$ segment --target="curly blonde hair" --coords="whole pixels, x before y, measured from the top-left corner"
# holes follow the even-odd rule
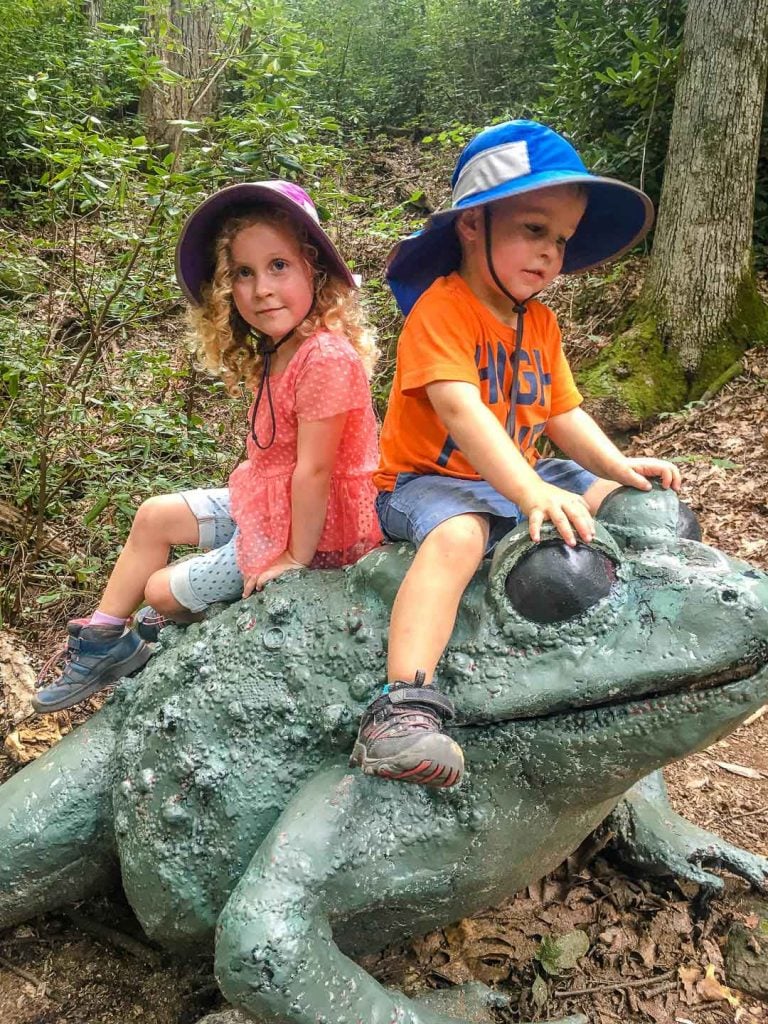
[[[297,240],[314,277],[314,305],[308,317],[296,327],[296,336],[303,340],[321,329],[346,336],[359,355],[369,378],[379,354],[374,333],[368,325],[356,290],[327,270],[318,251],[305,228],[285,211],[266,205],[254,207],[223,222],[214,243],[214,269],[211,281],[202,288],[202,305],[190,308],[189,317],[193,333],[191,350],[203,367],[222,379],[229,393],[238,397],[242,383],[254,389],[261,378],[263,359],[258,350],[260,335],[244,321],[237,310],[232,297],[233,270],[231,252],[233,239],[242,229],[258,224],[265,224],[291,233]]]

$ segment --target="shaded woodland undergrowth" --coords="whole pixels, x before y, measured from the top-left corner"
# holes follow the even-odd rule
[[[723,949],[730,924],[751,914],[743,885],[731,878],[725,898],[702,917],[679,886],[652,885],[626,876],[593,850],[586,850],[538,886],[485,913],[365,960],[366,967],[382,980],[412,990],[480,978],[512,995],[511,1020],[556,1016],[579,1009],[601,1024],[615,1021],[706,1024],[768,1022],[768,1007],[744,996],[736,1006],[705,978],[708,967],[723,982]],[[21,521],[1,512],[5,636],[37,668],[61,634],[65,619],[93,607],[136,503],[160,489],[223,482],[242,451],[246,399],[234,402],[190,367],[184,344],[184,322],[180,304],[161,320],[145,323],[127,336],[117,330],[78,396],[88,430],[57,433],[54,415],[50,458],[58,465],[62,501],[43,522],[41,532],[24,538],[33,509],[2,494],[1,504],[23,509]],[[143,956],[95,938],[87,922],[101,921],[140,941],[139,927],[117,893],[110,900],[84,905],[80,919],[54,914],[4,934],[0,966],[0,1019],[9,1024],[78,1024],[149,1019],[158,1024],[191,1024],[220,1001],[207,961],[179,964],[155,949]],[[683,495],[699,516],[707,541],[768,571],[768,351],[752,350],[744,359],[743,372],[710,400],[663,419],[622,443],[633,453],[649,452],[677,460],[683,471]],[[383,144],[345,166],[346,199],[336,225],[338,240],[365,278],[366,298],[385,350],[373,390],[380,409],[385,405],[399,318],[383,283],[384,256],[392,241],[444,201],[453,152],[401,142]],[[673,802],[693,820],[758,853],[768,855],[768,715],[712,748],[668,769]],[[612,329],[641,284],[644,262],[642,253],[600,274],[558,281],[546,298],[559,314],[567,349],[574,366],[610,340]],[[0,754],[0,782],[92,713],[102,701],[97,696],[71,712],[23,722]],[[547,937],[585,931],[590,949],[561,975],[546,976],[541,990],[541,944]],[[13,734],[9,692],[0,693],[1,735]],[[90,471],[101,473],[105,498],[96,499],[86,480]],[[39,294],[24,315],[46,316],[46,297]],[[59,343],[77,345],[77,325],[73,325]]]

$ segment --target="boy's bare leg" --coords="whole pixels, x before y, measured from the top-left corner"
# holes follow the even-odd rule
[[[593,516],[606,496],[621,486],[618,482],[598,478],[587,490],[582,496]]]
[[[393,608],[390,625],[387,675],[390,682],[398,680],[411,682],[419,669],[425,673],[427,683],[431,683],[437,663],[450,638],[461,596],[483,558],[488,539],[489,525],[487,517],[479,514],[464,514],[446,520],[430,533],[420,547],[399,589]]]
[[[178,544],[199,544],[198,521],[181,495],[173,494],[150,498],[139,507],[128,538],[112,572],[98,607],[99,611],[110,616],[127,618],[143,600],[150,577],[166,566],[171,547]],[[174,611],[187,612],[176,603]]]

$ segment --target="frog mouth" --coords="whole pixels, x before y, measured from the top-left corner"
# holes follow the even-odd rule
[[[542,719],[584,715],[591,713],[622,713],[635,716],[650,711],[689,704],[696,707],[709,705],[720,696],[733,699],[744,704],[763,700],[768,702],[768,642],[762,642],[732,666],[705,675],[681,677],[669,680],[670,686],[657,688],[638,695],[619,696],[613,699],[561,709],[536,717]],[[763,695],[759,691],[762,686],[765,691]],[[732,687],[732,693],[726,692]]]
[[[490,719],[485,721],[531,723],[560,720],[604,712],[612,716],[624,714],[636,716],[667,704],[670,708],[688,701],[697,706],[715,701],[720,693],[726,698],[728,687],[734,687],[734,698],[744,703],[760,701],[760,687],[765,689],[761,699],[768,702],[768,641],[758,643],[747,653],[731,666],[704,674],[669,675],[657,686],[638,694],[627,693],[586,702],[569,704],[565,701],[558,701],[557,705],[539,713],[512,715],[503,719]],[[458,725],[479,724],[476,720],[471,723],[463,722]]]

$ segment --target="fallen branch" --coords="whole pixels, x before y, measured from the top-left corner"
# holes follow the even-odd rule
[[[753,816],[765,813],[768,809],[768,804],[755,809],[731,813],[728,814],[729,819],[739,819]]]
[[[565,998],[586,995],[601,991],[630,989],[655,986],[662,982],[665,982],[677,977],[677,970],[672,970],[656,976],[622,982],[608,982],[582,989],[564,990],[556,990],[554,994],[555,998]]]
[[[17,966],[0,955],[0,966],[26,981],[34,986],[38,992],[50,1000],[59,1003],[63,1002],[62,998],[52,990],[48,988],[45,982],[29,972]]]
[[[730,365],[706,390],[701,396],[699,400],[702,404],[707,402],[713,397],[728,383],[743,372],[744,368],[743,360],[741,357]]]
[[[77,928],[84,932],[124,950],[152,967],[159,968],[164,963],[162,954],[139,941],[115,929],[93,920],[75,911],[67,911],[66,916]]]
[[[28,532],[28,519],[21,510],[0,499],[0,533],[19,541],[26,539]],[[39,546],[40,550],[49,550],[57,555],[68,557],[71,553],[70,549],[58,539],[44,535]]]

